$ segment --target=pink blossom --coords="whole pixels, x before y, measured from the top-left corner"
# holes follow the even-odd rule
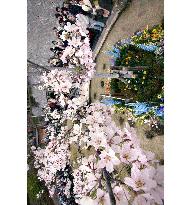
[[[156,175],[155,173],[154,178],[160,186],[163,186],[164,184],[164,166],[158,166],[156,170]]]
[[[110,205],[110,201],[108,193],[107,193],[99,188],[97,190],[97,195],[96,193],[97,197],[95,201],[95,205],[100,205],[101,204],[106,205]]]
[[[156,187],[156,188],[151,190],[150,193],[153,199],[154,202],[155,200],[156,204],[162,205],[163,203],[163,201],[162,201],[164,198],[164,191],[162,187]]]
[[[125,180],[125,184],[133,188],[134,191],[138,191],[140,190],[149,191],[151,189],[156,187],[157,185],[156,181],[152,179],[153,175],[154,172],[155,174],[155,170],[152,168],[146,168],[142,170],[138,169],[136,165],[134,164],[131,170],[131,178],[129,177],[125,177],[124,182]]]
[[[137,149],[131,148],[131,145],[127,143],[125,143],[122,147],[121,151],[120,152],[120,157],[121,161],[127,164],[128,164],[136,160],[137,160],[138,156],[138,154],[139,154]]]
[[[100,148],[101,147],[106,147],[107,145],[106,139],[104,135],[104,133],[98,132],[91,132],[89,135],[91,138],[90,142],[87,144],[94,146],[94,147],[96,150]]]
[[[95,205],[95,201],[89,197],[87,196],[82,197],[79,201],[78,199],[77,203],[80,205]]]
[[[67,23],[64,27],[65,30],[69,32],[76,31],[78,29],[76,25],[74,24],[69,23],[71,22],[67,22]]]
[[[98,166],[99,168],[103,168],[106,167],[106,170],[111,173],[111,171],[112,173],[114,169],[114,165],[118,165],[120,164],[120,160],[115,156],[115,152],[111,149],[109,149],[108,152],[104,150],[104,151],[101,152],[100,156],[100,160],[98,162]]]
[[[139,194],[141,195],[137,195],[134,200],[132,204],[133,205],[152,205],[151,201],[152,197],[151,198],[150,194]]]
[[[116,199],[116,204],[119,205],[128,205],[128,201],[130,198],[130,196],[127,190],[122,186],[115,186],[113,189],[114,194]]]
[[[71,41],[69,38],[68,42],[70,46],[77,47],[82,45],[81,38],[79,37],[72,37]]]
[[[125,127],[124,130],[123,139],[127,141],[128,143],[133,144],[137,147],[141,146],[140,145],[139,139],[137,139],[136,132],[134,129],[135,128],[130,127],[132,128],[128,127]]]
[[[74,167],[78,167],[73,171],[74,181],[74,191],[77,201],[81,205],[110,205],[109,195],[106,191],[106,186],[104,177],[101,172],[104,167],[110,173],[113,179],[112,187],[117,205],[127,205],[130,199],[134,205],[145,205],[162,204],[163,197],[163,167],[159,166],[155,168],[149,165],[156,165],[157,161],[154,160],[154,154],[145,151],[140,148],[140,144],[134,129],[127,126],[122,130],[118,128],[112,119],[112,115],[114,110],[100,103],[87,104],[89,96],[89,85],[95,71],[95,65],[87,31],[78,24],[72,24],[68,22],[64,27],[64,30],[60,39],[64,40],[67,39],[69,44],[62,52],[61,60],[65,63],[68,63],[67,67],[73,69],[77,67],[80,71],[75,73],[62,70],[63,71],[54,70],[43,75],[44,87],[50,89],[57,95],[53,102],[59,104],[67,110],[52,111],[47,105],[46,112],[46,119],[51,118],[51,123],[47,126],[48,135],[50,142],[43,148],[33,149],[35,160],[34,164],[38,171],[38,175],[39,179],[44,181],[49,190],[50,195],[53,196],[56,186],[60,184],[57,175],[57,171],[63,170],[70,161],[71,155],[70,146],[73,142],[77,145],[80,152],[86,149],[91,145],[93,147],[91,155],[87,158],[84,155],[76,156],[76,161],[72,161]],[[122,168],[126,165],[119,161],[132,165],[131,176],[126,173],[124,181],[127,186],[123,186],[120,180],[118,171],[116,166],[121,164]],[[72,87],[79,89],[79,96],[73,98],[69,95]],[[71,184],[67,183],[64,192],[68,196]],[[131,192],[135,192],[137,194],[133,201],[133,193],[130,196],[127,190],[128,186],[131,188]],[[71,125],[66,125],[68,121],[72,121]],[[59,132],[56,131],[59,127]],[[92,193],[96,194],[95,197]]]

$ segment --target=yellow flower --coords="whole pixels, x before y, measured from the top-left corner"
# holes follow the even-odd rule
[[[128,64],[128,61],[132,58],[130,56],[126,58],[126,64]]]
[[[143,79],[145,79],[145,76],[143,76]]]
[[[146,74],[148,72],[144,71],[143,74]]]
[[[153,34],[151,35],[152,39],[152,40],[156,40],[160,38],[160,34]]]
[[[152,33],[156,33],[157,31],[157,29],[153,29],[152,32]]]
[[[141,83],[144,84],[144,81]]]
[[[126,60],[130,60],[131,58],[129,55],[126,59]]]

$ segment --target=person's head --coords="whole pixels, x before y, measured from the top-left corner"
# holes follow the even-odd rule
[[[50,51],[54,52],[54,49],[52,48],[50,48]]]
[[[62,16],[58,13],[56,13],[55,16],[56,18],[60,18]]]
[[[66,13],[67,12],[69,8],[62,7],[61,9],[61,13]]]
[[[53,27],[53,31],[57,31],[57,28],[55,27]]]
[[[73,3],[78,3],[82,0],[74,0]]]
[[[56,12],[61,12],[61,8],[60,7],[56,7]]]
[[[58,45],[58,42],[57,41],[53,41],[51,42],[55,45]]]
[[[57,59],[53,58],[49,60],[49,63],[52,65],[56,65]]]
[[[97,15],[99,16],[103,16],[104,12],[102,9],[97,9],[99,10],[96,10]]]
[[[86,4],[82,1],[84,0],[78,0],[78,2],[80,5],[84,5]]]

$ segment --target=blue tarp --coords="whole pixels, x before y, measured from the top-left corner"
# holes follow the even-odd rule
[[[134,114],[136,115],[140,115],[145,114],[152,110],[153,112],[154,110],[155,115],[160,117],[164,117],[164,106],[155,106],[150,104],[152,103],[140,102],[137,102],[133,103],[127,103],[126,106],[127,107],[132,109]],[[111,97],[109,98],[105,98],[100,102],[108,106],[121,105],[124,103],[124,100],[114,99]]]
[[[121,104],[122,104],[122,100],[120,100],[114,99],[110,97],[111,98],[103,98],[105,99],[101,100],[101,103],[106,104],[104,105],[111,106]]]

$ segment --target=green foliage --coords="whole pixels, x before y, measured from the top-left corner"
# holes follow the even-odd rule
[[[111,91],[115,93],[120,93],[121,92],[121,88],[120,90],[118,84],[119,80],[117,79],[111,79],[110,88],[111,86]]]
[[[30,171],[29,173],[28,171],[27,178],[27,190],[29,197],[31,201],[36,202],[38,201],[37,197],[36,197],[39,192],[42,191],[43,188],[38,178],[36,177],[38,176]]]
[[[141,35],[137,35],[137,34],[133,36],[132,37],[132,41],[136,44],[159,44],[159,43],[164,37],[164,24],[162,23],[163,24],[153,26],[150,30],[148,27],[148,25],[146,29],[144,29]]]
[[[31,204],[40,205],[54,205],[53,201],[52,200],[49,196],[48,190],[47,189],[44,185],[38,178],[34,169],[30,169],[27,174],[27,192],[29,200]],[[40,196],[41,197],[37,198],[37,195],[43,191]]]
[[[163,55],[157,56],[155,52],[147,51],[141,49],[135,44],[151,44],[159,46],[160,41],[163,39],[163,27],[160,25],[156,26],[150,30],[146,29],[139,35],[135,35],[131,38],[133,42],[133,45],[129,44],[125,44],[119,47],[120,53],[119,57],[115,61],[115,66],[127,66],[131,67],[140,66],[145,66],[144,71],[134,71],[134,74],[137,74],[137,78],[127,79],[126,84],[122,82],[115,79],[111,80],[111,92],[119,92],[125,95],[126,97],[131,98],[135,101],[144,102],[144,101],[148,102],[155,102],[159,101],[157,96],[162,92],[164,84],[164,66]]]
[[[39,123],[39,118],[35,116],[36,117],[32,117],[32,122],[33,120],[34,125],[38,125]]]
[[[162,91],[163,83],[164,85],[163,78],[160,77],[164,75],[164,69],[163,65],[156,61],[156,58],[154,53],[146,51],[144,51],[134,46],[130,45],[129,44],[128,48],[125,47],[121,49],[121,57],[116,60],[116,65],[119,66],[121,65],[126,66],[126,59],[128,59],[127,64],[127,65],[131,67],[138,66],[148,66],[142,71],[138,71],[135,73],[139,76],[137,78],[133,78],[129,80],[127,86],[120,82],[118,82],[119,84],[114,86],[120,88],[123,92],[125,88],[127,88],[125,92],[128,97],[132,97],[134,101],[153,101],[157,100],[157,95]]]

